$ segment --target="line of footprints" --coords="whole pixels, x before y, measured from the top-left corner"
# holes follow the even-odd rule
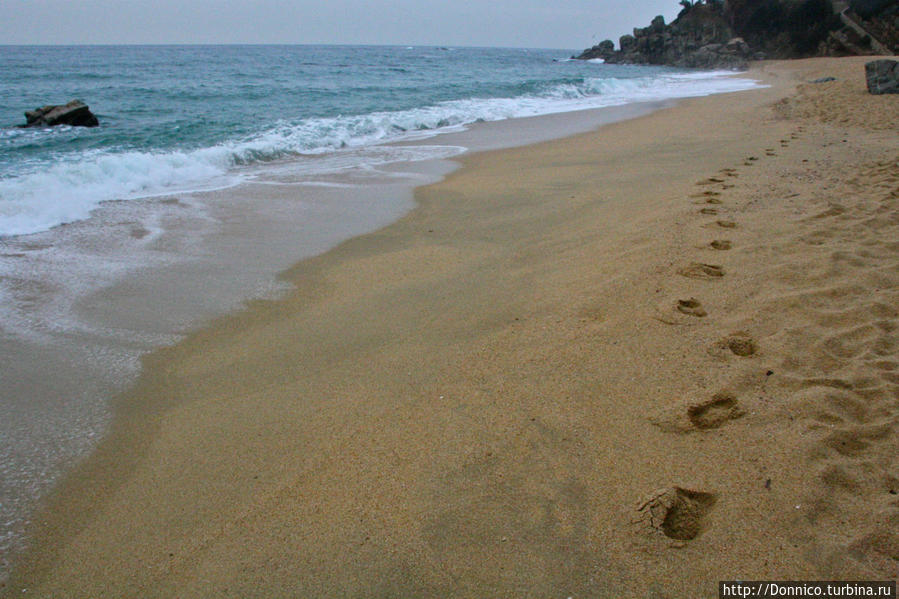
[[[704,528],[706,517],[717,501],[717,493],[673,486],[654,491],[639,504],[637,523],[672,540],[676,544],[686,543],[698,536]],[[662,430],[684,433],[715,429],[744,414],[735,396],[727,392],[719,392],[706,401],[688,406],[686,412],[656,423]],[[696,185],[704,189],[691,196],[704,206],[699,211],[699,215],[719,217],[720,207],[724,205],[723,193],[735,186],[727,181],[740,176],[736,168],[723,168],[714,176],[699,181]],[[754,341],[747,333],[739,332],[730,335],[718,343],[718,349],[743,357],[753,356],[758,351]],[[670,318],[663,316],[658,319],[670,324],[683,324],[682,318],[703,318],[709,315],[698,298],[678,299],[674,307],[680,317]],[[714,280],[725,276],[725,269],[720,265],[694,262],[679,270],[680,275],[695,279]],[[719,238],[711,241],[707,246],[716,251],[726,251],[733,248],[732,240]],[[722,231],[735,229],[738,225],[734,220],[718,219],[713,224]],[[784,149],[805,130],[799,126],[788,138],[778,141]],[[749,168],[761,159],[757,156],[747,156],[742,165]],[[777,156],[775,148],[765,148],[765,157]]]
[[[735,185],[728,183],[728,178],[735,178],[739,176],[737,169],[731,168],[724,168],[715,176],[700,180],[696,185],[700,187],[714,187],[714,189],[706,189],[690,197],[699,199],[704,205],[698,213],[705,216],[719,216],[720,208],[716,207],[724,205],[722,194]],[[693,263],[679,270],[679,274],[690,278],[705,279],[713,279],[725,276],[725,270],[719,265],[700,263]],[[694,298],[684,300],[678,300],[675,308],[682,314],[701,318],[708,314],[698,300]],[[732,241],[727,239],[714,239],[707,246],[718,251],[726,251],[732,249],[733,245]],[[732,230],[738,226],[735,221],[726,219],[716,219],[715,224],[719,228],[725,230]],[[781,147],[785,148],[789,146],[790,141],[797,139],[804,129],[800,127],[787,138],[779,141]],[[743,162],[743,166],[753,166],[760,158],[756,156],[747,156]],[[774,148],[765,148],[765,156],[769,157],[778,156]]]

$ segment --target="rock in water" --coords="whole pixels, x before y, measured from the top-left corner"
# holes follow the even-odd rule
[[[899,93],[899,62],[887,59],[882,59],[869,62],[865,65],[867,87],[870,94],[876,94]]]
[[[64,105],[50,105],[25,112],[26,123],[23,127],[49,126],[64,125],[88,127],[95,127],[99,125],[99,121],[86,104],[79,100],[73,100]]]

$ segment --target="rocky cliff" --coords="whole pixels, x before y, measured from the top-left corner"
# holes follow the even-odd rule
[[[684,9],[675,21],[666,26],[663,16],[657,16],[647,28],[635,28],[632,34],[622,36],[619,41],[619,50],[614,50],[614,43],[609,39],[583,52],[578,58],[584,59],[601,58],[610,63],[667,65],[682,67],[715,68],[745,68],[751,50],[743,40],[737,39],[733,29],[724,17],[723,4],[717,3],[697,4]]]
[[[841,21],[847,26],[841,31],[832,32],[831,37],[828,41],[829,47],[833,50],[839,51],[843,40],[843,34],[849,34],[854,31],[861,44],[861,52],[853,51],[854,54],[864,53],[868,50],[878,54],[899,54],[899,2],[895,0],[854,0],[849,2],[849,7],[840,13]],[[858,25],[863,31],[857,31],[853,25]]]
[[[611,40],[606,40],[576,56],[582,59],[602,58],[608,63],[653,64],[685,67],[742,69],[746,67],[748,60],[766,58],[796,58],[820,55],[871,54],[895,52],[892,37],[899,26],[899,18],[896,0],[855,0],[847,3],[834,0],[695,0],[682,0],[683,9],[675,21],[666,25],[662,16],[656,17],[648,27],[634,29],[633,33],[620,37],[618,51]],[[881,44],[876,37],[889,38]]]
[[[723,5],[722,16],[728,23],[754,50],[763,52],[770,58],[797,58],[818,55],[820,46],[828,38],[829,32],[838,29],[841,25],[831,0],[729,0]]]

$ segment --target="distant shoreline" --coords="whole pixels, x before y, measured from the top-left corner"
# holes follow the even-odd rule
[[[565,53],[574,52],[574,48],[494,46],[468,46],[448,44],[340,44],[310,43],[125,43],[103,44],[82,43],[68,44],[0,44],[0,48],[7,47],[52,47],[63,48],[96,47],[100,48],[109,47],[298,47],[373,48],[419,48],[442,49],[482,49],[559,51]]]

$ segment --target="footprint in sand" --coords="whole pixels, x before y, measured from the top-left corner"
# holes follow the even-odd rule
[[[657,320],[665,324],[677,326],[694,326],[700,324],[700,319],[706,317],[707,313],[699,301],[694,298],[689,299],[667,300],[657,305],[654,310],[652,317]]]
[[[883,424],[876,424],[854,425],[834,430],[820,442],[822,449],[828,448],[843,456],[854,457],[864,454],[871,444],[886,441],[894,434],[892,423]]]
[[[708,431],[719,428],[731,421],[741,418],[745,413],[741,408],[735,396],[728,392],[719,392],[704,401],[675,405],[654,416],[649,416],[648,420],[654,425],[666,433],[687,434]]]
[[[723,251],[730,250],[732,247],[732,242],[728,240],[714,240],[708,245],[712,248],[716,250]]]
[[[691,263],[691,264],[679,270],[678,274],[689,278],[706,279],[713,279],[723,277],[725,273],[722,266],[702,263]]]
[[[852,556],[861,556],[867,561],[883,572],[889,572],[894,571],[895,565],[899,560],[899,533],[895,524],[895,506],[892,515],[888,512],[877,516],[874,525],[863,534],[855,538],[848,546],[848,550]],[[898,493],[894,490],[890,490],[891,496]]]
[[[691,406],[687,409],[687,415],[691,423],[695,428],[703,430],[718,428],[727,422],[741,417],[745,414],[739,407],[737,400],[731,395],[723,393],[717,393],[710,400]]]
[[[696,183],[696,185],[709,185],[719,183],[724,183],[724,180],[716,177],[709,177],[705,179]]]
[[[688,541],[696,538],[706,527],[705,519],[717,501],[717,494],[674,486],[657,490],[640,503],[637,510],[640,514],[640,521],[645,525],[669,538],[682,541]]]
[[[737,224],[733,221],[725,220],[719,220],[715,222],[719,226],[723,228],[727,228],[729,229],[736,228]]]
[[[716,215],[718,214],[718,210],[713,208],[702,208],[699,212],[704,215]]]
[[[757,353],[757,346],[754,340],[744,333],[735,333],[721,340],[718,344],[721,348],[725,348],[735,355],[742,357],[748,357]]]
[[[704,309],[699,301],[694,298],[691,298],[686,300],[678,300],[676,307],[677,311],[683,314],[701,318],[707,316],[707,313]]]
[[[839,216],[845,213],[846,209],[841,205],[834,202],[829,202],[830,207],[826,210],[815,215],[809,218],[814,219],[820,219],[832,217]]]
[[[698,203],[715,204],[720,204],[724,203],[718,198],[722,193],[715,191],[708,190],[697,194],[693,194],[689,197],[700,199],[704,201]]]

